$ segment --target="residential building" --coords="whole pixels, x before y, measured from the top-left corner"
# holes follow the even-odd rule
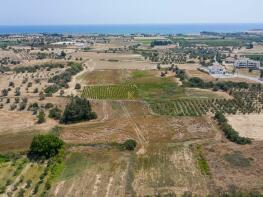
[[[256,69],[260,69],[260,62],[258,61],[252,60],[248,58],[243,58],[236,60],[234,64],[235,67],[237,68],[241,68]]]
[[[226,71],[224,67],[217,62],[213,63],[213,65],[208,67],[209,73],[210,74],[218,74],[222,75],[226,74]]]

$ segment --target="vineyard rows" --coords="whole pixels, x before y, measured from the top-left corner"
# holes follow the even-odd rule
[[[90,99],[117,99],[115,100],[122,99],[136,99],[138,96],[138,90],[136,86],[132,84],[128,84],[126,85],[113,85],[93,86],[88,86],[84,87],[84,89],[82,93],[82,97]]]
[[[263,94],[260,92],[251,91],[247,90],[241,90],[235,91],[233,90],[231,94],[234,98],[229,100],[225,99],[181,99],[170,101],[160,101],[150,102],[150,106],[154,112],[161,115],[182,116],[199,116],[204,115],[210,113],[214,113],[218,111],[229,114],[235,114],[240,113],[244,114],[257,113],[261,113],[262,109],[263,101]]]

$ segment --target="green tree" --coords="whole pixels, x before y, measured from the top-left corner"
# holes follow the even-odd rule
[[[80,88],[81,90],[81,85],[78,83],[75,85],[75,89],[79,90]]]
[[[39,159],[48,159],[58,154],[60,149],[63,148],[64,142],[56,136],[51,134],[47,134],[45,135],[39,135],[34,137],[31,144],[30,148],[29,155],[30,158]]]
[[[38,119],[37,122],[39,124],[41,124],[45,122],[46,120],[45,116],[45,112],[42,110],[41,110],[38,115],[37,118]]]
[[[60,55],[63,59],[64,58],[66,57],[66,53],[63,51],[62,50]]]
[[[96,113],[94,112],[92,112],[91,106],[88,100],[84,98],[81,98],[77,96],[76,97],[72,97],[70,102],[66,107],[64,111],[63,115],[61,119],[61,123],[65,123],[65,124],[78,122],[86,120],[96,119],[97,117]]]
[[[56,106],[50,110],[49,113],[49,118],[54,118],[52,119],[58,120],[62,117],[61,116],[62,111]]]
[[[122,147],[126,150],[130,150],[131,151],[135,149],[137,144],[135,140],[131,139],[129,139],[125,141],[122,145]]]

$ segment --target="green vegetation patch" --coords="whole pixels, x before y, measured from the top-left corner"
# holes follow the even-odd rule
[[[234,167],[249,167],[251,164],[251,160],[248,158],[244,157],[244,156],[241,152],[237,151],[235,152],[234,152],[230,154],[225,154],[224,157],[225,161],[226,161],[231,165]]]
[[[62,177],[63,179],[67,179],[77,175],[84,171],[90,164],[90,159],[89,161],[85,154],[81,153],[71,153],[67,160],[65,162],[65,167],[63,173],[62,172]]]
[[[9,157],[5,155],[0,155],[0,164],[10,161]]]
[[[138,97],[138,93],[137,86],[132,84],[125,84],[123,85],[112,85],[92,86],[88,86],[84,87],[84,89],[82,93],[82,97],[92,99],[111,99],[115,100],[122,99],[135,99]]]
[[[134,84],[138,87],[138,93],[140,98],[147,100],[174,99],[180,97],[185,96],[185,94],[184,89],[178,86],[175,81],[171,78],[161,78],[158,73],[159,72],[149,71],[135,71],[132,73],[132,77],[131,79]]]
[[[196,155],[197,161],[197,165],[200,170],[202,174],[206,175],[210,175],[209,165],[208,164],[204,156],[203,151],[201,146],[197,146],[195,153]]]

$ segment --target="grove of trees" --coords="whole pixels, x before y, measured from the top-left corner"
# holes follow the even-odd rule
[[[96,113],[92,111],[91,106],[88,100],[84,98],[81,98],[77,96],[73,97],[71,97],[70,102],[66,107],[60,121],[61,121],[61,123],[67,124],[79,122],[87,120],[96,119],[97,117]]]

